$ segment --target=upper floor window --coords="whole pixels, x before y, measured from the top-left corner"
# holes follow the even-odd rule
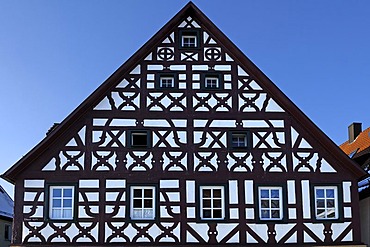
[[[219,78],[217,77],[212,77],[206,76],[205,79],[205,88],[214,89],[218,89],[220,86]]]
[[[130,215],[131,219],[140,220],[153,220],[155,217],[155,187],[153,186],[132,186],[130,191],[131,197],[131,208]]]
[[[230,132],[229,135],[229,147],[233,149],[243,149],[251,147],[251,143],[250,133],[247,131],[240,131],[236,132]]]
[[[160,88],[174,88],[175,86],[175,82],[174,77],[170,76],[162,76],[161,75],[159,84]]]
[[[183,35],[182,38],[182,47],[197,47],[197,36],[195,35]]]
[[[188,29],[184,29],[179,31],[180,43],[180,48],[199,48],[200,44],[200,31],[198,30],[193,29],[189,30]]]
[[[315,199],[315,213],[316,219],[320,220],[321,219],[338,219],[338,194],[337,187],[335,186],[316,186],[314,187]]]
[[[224,219],[225,217],[224,187],[222,186],[201,186],[200,189],[200,218],[203,219],[211,220],[220,219]]]
[[[74,186],[50,186],[49,191],[50,195],[49,202],[49,218],[55,220],[72,220],[73,218],[74,204]]]
[[[147,149],[145,148],[150,148],[151,144],[151,136],[149,131],[145,130],[135,130],[131,131],[128,131],[128,146],[134,148],[142,148]]]
[[[282,193],[282,188],[280,187],[260,187],[258,188],[259,200],[259,216],[261,220],[281,220],[283,217]]]

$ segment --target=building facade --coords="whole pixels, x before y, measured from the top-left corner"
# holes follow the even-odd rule
[[[285,244],[317,246],[351,244],[360,246],[357,182],[364,173],[295,106],[193,3],[189,3],[71,114],[31,151],[2,176],[15,184],[15,217],[13,246],[56,245],[131,246],[190,246],[219,246],[252,245],[280,246]]]

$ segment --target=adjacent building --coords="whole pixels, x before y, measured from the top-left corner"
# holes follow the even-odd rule
[[[189,3],[60,124],[55,126],[42,141],[4,174],[3,178],[15,184],[15,213],[13,246],[144,246],[282,246],[286,244],[314,246],[361,245],[359,207],[357,181],[366,174],[346,155],[305,115],[193,4]]]
[[[13,215],[13,211],[14,203],[10,196],[7,193],[1,185],[0,188],[0,246],[9,246],[11,242],[12,233]]]

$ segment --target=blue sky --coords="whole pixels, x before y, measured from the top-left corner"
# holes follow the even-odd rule
[[[187,3],[183,0],[173,1],[116,0],[104,1],[89,0],[71,1],[42,0],[23,1],[1,0],[0,5],[0,78],[1,93],[0,102],[0,173],[4,172],[20,158],[45,137],[46,131],[56,122],[60,122]],[[370,127],[370,116],[368,112],[370,99],[370,1],[337,1],[255,0],[226,1],[216,0],[194,0],[195,4],[326,134],[338,145],[347,139],[347,126],[354,121],[363,122],[363,128]],[[12,185],[2,180],[0,184],[12,194]]]

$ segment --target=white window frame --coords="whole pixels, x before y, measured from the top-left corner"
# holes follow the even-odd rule
[[[156,215],[156,197],[155,192],[156,194],[156,190],[155,186],[131,186],[130,189],[130,218],[133,220],[154,220]],[[150,209],[152,212],[152,217],[145,217],[144,213],[145,207],[144,201],[145,199],[151,199],[152,201],[152,206],[151,208],[147,208],[145,209]],[[141,205],[143,206],[135,208],[134,205],[134,199],[141,199]],[[145,197],[144,192],[144,190],[148,190],[148,189],[152,191],[152,197],[150,198],[149,197]],[[142,196],[140,197],[135,197],[134,194],[134,190],[141,190],[142,192]],[[137,217],[133,214],[135,214],[134,210],[141,210],[141,217]]]
[[[50,186],[49,189],[49,218],[53,220],[73,220],[74,216],[74,212],[75,194],[75,186]],[[59,197],[54,197],[53,192],[56,189],[61,189],[61,196]],[[60,217],[56,216],[53,215],[54,210],[61,210],[61,215]],[[68,190],[71,189],[71,196],[64,196],[64,190]],[[65,200],[71,200],[71,207],[65,206],[64,207]],[[60,207],[54,205],[54,200],[58,200],[59,199],[61,203]],[[68,211],[66,210],[71,211],[71,216],[64,216],[64,212]]]
[[[205,88],[212,89],[218,89],[220,86],[220,81],[218,77],[206,76],[205,79],[205,83],[204,81],[205,85],[204,83]],[[208,86],[208,80],[216,80],[216,84],[215,86]],[[211,84],[213,85],[213,83]]]
[[[262,186],[258,187],[259,207],[259,219],[262,220],[282,220],[283,218],[283,202],[282,198],[283,196],[282,191],[283,193],[282,187],[276,186]],[[274,190],[278,190],[279,192],[279,198],[277,199],[271,197],[271,191]],[[270,195],[266,198],[262,198],[261,195],[262,190],[268,190]],[[272,201],[274,200],[278,200],[279,202],[279,207],[277,208],[273,208],[272,205]],[[269,203],[269,207],[262,207],[262,200],[268,200]],[[277,218],[273,218],[272,215],[272,211],[276,211],[278,210],[279,212],[279,217]],[[269,214],[269,217],[262,217],[262,211],[266,211],[264,210],[268,210]]]
[[[315,206],[315,216],[316,220],[334,220],[339,218],[338,203],[338,187],[336,186],[314,186]],[[331,190],[332,188],[334,191],[334,197],[327,197],[327,190]],[[327,204],[328,199],[329,200],[334,200],[334,208],[329,208]],[[320,189],[324,190],[324,196],[318,198],[317,194],[317,190],[322,190]],[[329,210],[334,210],[335,216],[329,218],[328,215]],[[318,207],[318,200],[324,200],[324,207]],[[318,209],[323,210],[324,210],[323,215],[325,217],[319,217],[318,210]]]
[[[182,39],[181,37],[182,43],[182,47],[185,48],[196,48],[197,46],[197,35],[182,35]],[[190,46],[187,44],[193,44],[193,42],[185,43],[185,39],[194,39],[194,46]],[[186,44],[187,46],[184,45]]]
[[[159,84],[160,88],[174,88],[175,86],[175,81],[174,77],[170,76],[162,76],[161,75]],[[167,82],[166,81],[166,86],[164,86],[163,80],[171,80],[171,86],[167,86]]]
[[[225,219],[225,191],[224,186],[200,186],[200,218],[203,220],[221,220]],[[209,199],[211,203],[210,207],[205,207],[204,204],[204,190],[211,190],[211,195]],[[221,196],[219,199],[218,197],[214,197],[214,190],[215,190],[217,189],[221,190]],[[205,217],[203,213],[203,210],[211,210],[211,217]],[[214,210],[221,210],[221,217],[215,217],[213,216],[214,212]],[[214,204],[214,200],[218,200],[216,199],[221,200],[221,207],[215,207]]]
[[[248,144],[247,133],[231,133],[231,144],[232,148],[247,148],[248,146]],[[234,145],[234,138],[238,138],[237,145]],[[242,143],[245,145],[238,145]]]

